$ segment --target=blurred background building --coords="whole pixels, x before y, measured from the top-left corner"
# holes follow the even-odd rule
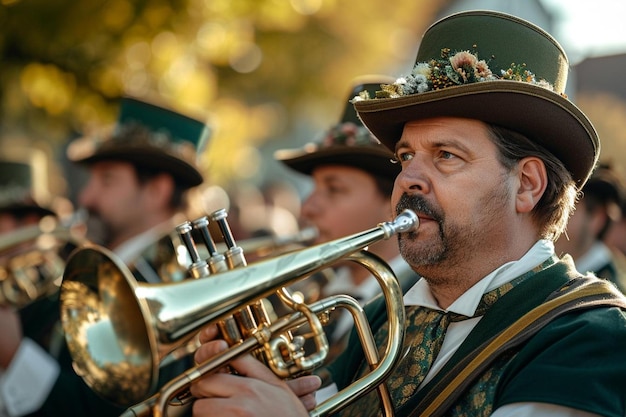
[[[284,197],[287,189],[299,196],[307,195],[310,186],[272,159],[273,151],[280,148],[297,147],[317,138],[326,127],[334,123],[351,79],[371,73],[400,75],[411,69],[421,34],[435,19],[460,10],[483,8],[509,12],[532,21],[555,35],[569,54],[573,70],[567,94],[591,117],[603,140],[603,153],[621,170],[626,149],[626,127],[624,85],[619,75],[625,71],[626,34],[615,35],[609,17],[620,14],[620,1],[584,2],[580,0],[407,0],[392,2],[381,0],[175,0],[0,0],[0,151],[3,156],[30,154],[46,155],[49,193],[73,200],[83,175],[64,158],[68,141],[100,130],[115,121],[117,100],[123,94],[170,103],[174,109],[207,120],[213,127],[213,136],[200,161],[208,180],[198,200],[203,211],[233,205],[240,211],[258,204],[260,191],[275,190],[263,200],[271,207],[287,199],[290,212],[300,209],[293,199]],[[579,35],[590,41],[606,30],[606,48],[577,40]],[[572,33],[571,20],[582,13],[588,19]],[[275,215],[268,212],[268,219],[254,219],[255,227]]]

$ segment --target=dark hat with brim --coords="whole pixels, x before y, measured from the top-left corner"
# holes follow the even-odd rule
[[[49,209],[41,206],[32,200],[31,202],[14,203],[7,205],[0,205],[0,213],[10,213],[16,217],[20,217],[25,216],[30,214],[34,214],[39,217],[56,216],[56,213]]]
[[[311,175],[316,166],[333,165],[349,166],[363,170],[373,175],[394,180],[401,169],[400,165],[392,162],[394,155],[389,149],[381,144],[361,123],[349,99],[364,91],[374,92],[380,88],[381,83],[394,81],[391,77],[376,75],[368,75],[356,79],[346,101],[345,107],[339,123],[327,131],[321,140],[307,144],[301,148],[295,149],[283,149],[275,152],[275,158],[291,168],[306,175]]]
[[[32,168],[28,163],[13,161],[2,160],[0,163],[0,213],[10,213],[15,216],[20,217],[30,214],[34,214],[42,217],[50,215],[56,215],[52,210],[37,202],[33,195],[33,181]]]
[[[275,153],[275,158],[279,160],[292,169],[299,172],[310,176],[315,168],[324,165],[332,165],[349,166],[363,170],[373,175],[386,178],[395,179],[401,169],[399,164],[392,163],[393,155],[387,148],[380,144],[375,144],[371,146],[361,146],[357,149],[353,146],[338,145],[327,148],[317,148],[314,143],[301,149],[287,150],[280,150]]]
[[[188,187],[200,185],[203,181],[203,177],[196,163],[198,153],[206,145],[210,132],[205,123],[163,107],[126,97],[122,99],[119,118],[113,134],[99,140],[92,137],[86,137],[72,143],[68,149],[68,157],[75,162],[87,165],[102,161],[113,160],[128,162],[138,167],[168,172],[181,184]]]
[[[529,22],[507,14],[490,11],[470,11],[452,15],[433,24],[424,34],[412,73],[390,85],[385,85],[373,96],[359,95],[352,101],[362,121],[383,144],[394,150],[406,122],[439,117],[453,117],[474,119],[513,130],[524,135],[553,153],[570,172],[579,190],[586,181],[598,160],[600,149],[599,139],[591,122],[564,94],[568,70],[568,60],[561,46],[547,33]]]

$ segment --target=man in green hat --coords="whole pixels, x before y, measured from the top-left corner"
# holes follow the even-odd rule
[[[144,253],[147,248],[154,248],[155,242],[174,233],[175,227],[182,221],[181,214],[186,208],[186,192],[204,182],[195,158],[205,145],[209,132],[208,127],[204,123],[160,106],[130,98],[124,98],[121,102],[120,114],[113,134],[105,137],[100,141],[87,137],[71,144],[67,152],[71,160],[88,168],[89,180],[79,193],[78,204],[89,212],[88,226],[94,231],[100,232],[101,236],[91,239],[112,250],[126,263],[139,269],[145,280],[159,282],[165,277],[155,277],[149,269],[143,270]],[[160,274],[160,265],[151,265],[155,273]]]
[[[203,177],[196,163],[196,157],[208,138],[208,129],[205,123],[157,105],[133,98],[122,98],[118,120],[112,134],[100,138],[86,137],[73,142],[68,149],[69,159],[88,168],[89,178],[79,197],[79,204],[89,212],[88,231],[89,238],[112,250],[132,271],[137,280],[155,282],[180,280],[187,277],[186,265],[179,263],[176,252],[178,243],[174,228],[185,219],[186,193],[203,182]],[[18,356],[7,372],[12,378],[3,385],[0,394],[11,417],[24,415],[34,412],[41,416],[64,415],[117,416],[131,404],[113,404],[98,396],[73,370],[71,355],[64,347],[55,353],[30,350]],[[160,373],[166,381],[192,365],[190,358],[185,358]],[[38,334],[38,340],[60,339],[65,348],[64,336],[57,326],[49,332]],[[42,318],[31,314],[31,323]],[[59,312],[58,300],[55,299],[57,320]],[[97,242],[93,230],[99,231]]]
[[[355,79],[346,100],[341,118],[316,143],[309,143],[298,149],[285,149],[275,152],[275,158],[293,170],[310,178],[313,182],[313,189],[302,204],[301,215],[303,223],[314,226],[319,232],[315,244],[323,243],[360,232],[382,222],[391,220],[392,212],[389,202],[395,178],[400,171],[400,166],[392,162],[393,154],[376,140],[359,120],[349,99],[364,91],[369,91],[373,94],[380,84],[393,82],[389,76],[369,75]],[[378,282],[368,270],[353,262],[347,262],[336,267],[328,282],[321,287],[321,298],[342,293],[353,296],[363,305],[381,292]],[[408,289],[418,278],[401,258],[397,244],[394,240],[386,240],[369,246],[369,250],[391,264],[403,288]],[[332,359],[343,350],[352,324],[351,315],[341,310],[330,316],[335,319],[325,328],[332,347],[327,360]]]
[[[395,416],[625,416],[626,412],[626,347],[626,298],[608,281],[578,272],[570,256],[556,257],[553,243],[563,231],[578,194],[597,164],[601,144],[590,121],[564,94],[569,61],[560,45],[542,29],[517,17],[493,11],[468,11],[449,16],[431,25],[422,38],[413,70],[393,83],[382,86],[375,96],[361,95],[353,101],[360,118],[401,164],[391,200],[397,214],[409,208],[419,216],[419,229],[398,235],[401,255],[422,278],[404,295],[405,337],[386,382]],[[192,385],[195,416],[222,415],[304,415],[316,405],[313,391],[321,384],[315,375],[282,381],[251,356],[242,356],[228,364],[237,374],[220,373],[207,376]],[[346,352],[326,368],[340,391],[369,372],[357,339],[352,338]],[[359,390],[348,390],[350,402],[327,401],[326,406],[341,407],[341,416],[380,416],[381,402],[375,392],[365,393],[362,384]],[[378,346],[384,349],[390,330],[382,305],[367,305]],[[210,326],[202,332],[203,345],[196,351],[195,359],[202,362],[224,348],[223,342],[211,340],[217,331]]]

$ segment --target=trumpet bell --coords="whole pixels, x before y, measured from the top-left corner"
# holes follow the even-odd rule
[[[127,266],[104,248],[94,246],[81,248],[68,259],[61,289],[61,317],[69,350],[74,360],[74,369],[94,391],[106,399],[119,404],[134,403],[148,396],[155,387],[158,377],[158,359],[154,354],[158,345],[151,324],[147,322],[150,316],[145,300],[135,297],[137,283],[129,278],[132,274]]]

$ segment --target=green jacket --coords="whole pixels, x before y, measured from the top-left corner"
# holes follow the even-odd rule
[[[505,354],[473,382],[446,415],[455,416],[472,416],[485,415],[503,405],[519,402],[549,402],[607,416],[623,417],[626,413],[626,353],[626,312],[616,307],[599,307],[570,313],[552,321],[527,342],[513,351]],[[498,301],[477,325],[439,374],[397,411],[396,416],[407,416],[418,406],[429,389],[436,385],[443,375],[483,341],[507,327],[522,315],[543,302],[549,295],[572,279],[583,279],[575,269],[570,259],[559,262],[518,285]],[[328,366],[327,370],[340,390],[348,385],[364,360],[360,344],[353,333],[348,349],[338,359]],[[378,300],[365,307],[374,332],[387,319],[383,300]],[[472,399],[477,396],[486,396],[489,410],[472,408]],[[500,377],[493,386],[489,386],[489,373],[496,367],[500,368]]]

